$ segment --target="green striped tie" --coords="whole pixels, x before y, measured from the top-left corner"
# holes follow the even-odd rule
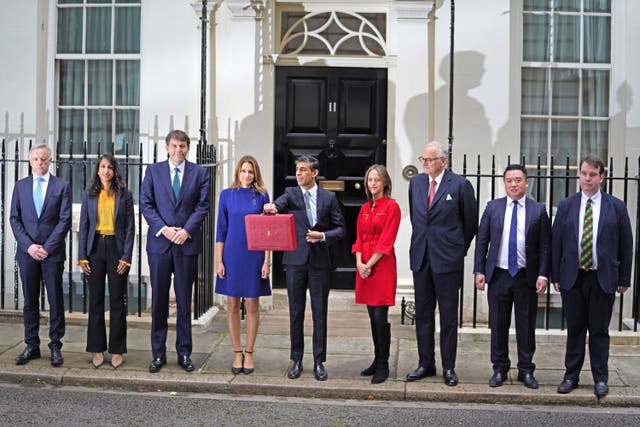
[[[592,201],[589,197],[585,208],[583,228],[581,243],[581,248],[580,267],[585,270],[593,269],[593,220]]]

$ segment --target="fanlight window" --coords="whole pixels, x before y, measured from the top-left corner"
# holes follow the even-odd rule
[[[311,13],[299,12],[282,12],[282,21],[280,51],[280,55],[291,56],[303,54],[310,55],[355,56],[371,56],[378,57],[386,55],[386,13],[361,13],[332,11]]]

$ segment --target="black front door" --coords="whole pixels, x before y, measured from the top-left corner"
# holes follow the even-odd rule
[[[285,187],[296,185],[294,160],[298,155],[306,154],[315,156],[320,161],[319,186],[335,191],[343,207],[347,230],[346,239],[332,246],[331,252],[334,269],[332,275],[332,289],[353,289],[355,281],[355,258],[351,253],[351,246],[355,240],[356,222],[359,209],[366,199],[363,178],[367,168],[374,163],[386,164],[386,129],[387,69],[302,67],[276,67],[275,109],[274,198],[283,193]],[[281,254],[274,254],[274,287],[285,287],[284,272],[281,263]]]

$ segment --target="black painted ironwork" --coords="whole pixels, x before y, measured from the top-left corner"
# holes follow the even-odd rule
[[[200,256],[198,274],[195,285],[194,298],[194,317],[198,318],[213,306],[214,258],[214,232],[216,175],[215,146],[198,144],[196,150],[198,163],[207,170],[210,181],[210,210],[203,225],[203,250]],[[33,141],[7,141],[3,138],[0,153],[1,188],[0,213],[2,225],[2,270],[0,286],[0,309],[7,308],[6,294],[10,291],[5,274],[6,232],[4,225],[7,221],[9,209],[5,208],[5,202],[10,200],[14,182],[32,173],[28,159],[28,153]],[[99,156],[88,152],[88,148],[85,142],[81,143],[82,153],[73,150],[74,145],[79,143],[68,142],[68,154],[62,156],[60,143],[56,144],[53,162],[54,173],[59,176],[65,176],[69,183],[72,192],[86,188]],[[63,285],[68,293],[66,300],[66,311],[71,312],[78,311],[87,312],[88,291],[86,282],[77,268],[77,250],[73,249],[76,243],[72,232],[67,236],[68,248],[64,277],[66,281]],[[138,214],[136,228],[137,251],[134,255],[134,261],[137,265],[137,271],[130,271],[128,287],[125,291],[127,308],[134,293],[137,300],[136,314],[140,317],[146,308],[143,304],[150,299],[146,296],[150,291],[149,277],[143,276],[142,265],[146,260],[143,248],[146,242],[142,237],[143,221],[142,215]],[[117,156],[127,183],[132,176],[137,178],[137,188],[141,188],[145,167],[151,163],[142,162],[140,156],[131,156],[131,147],[125,143],[125,152]],[[14,241],[13,250],[13,310],[20,310],[20,287],[19,269],[15,257],[17,246]],[[98,151],[114,153],[115,143],[98,143]],[[41,283],[40,305],[42,310],[46,309],[44,283]],[[153,143],[152,163],[158,161],[157,144]],[[13,167],[13,182],[7,183],[5,177]],[[84,172],[74,180],[72,171],[78,168]],[[80,210],[80,203],[75,203],[72,210],[77,215]],[[13,143],[13,159],[5,156]],[[134,194],[134,204],[139,205],[139,194]],[[144,153],[144,144],[140,143],[138,153]]]

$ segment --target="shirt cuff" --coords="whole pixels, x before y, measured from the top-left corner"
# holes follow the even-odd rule
[[[162,235],[163,230],[167,228],[167,226],[163,226],[155,235],[155,237],[158,237]]]

